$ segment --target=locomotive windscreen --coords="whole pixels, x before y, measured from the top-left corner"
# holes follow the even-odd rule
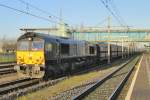
[[[17,50],[22,50],[26,51],[29,50],[29,41],[25,40],[23,41],[19,41],[17,46]]]
[[[38,40],[40,41],[33,41],[32,44],[32,50],[37,51],[45,49],[44,48],[44,41]]]
[[[28,50],[33,51],[31,50],[35,51],[39,51],[44,49],[44,41],[42,40],[35,40],[31,41],[27,40],[21,40],[23,41],[19,41],[17,46],[17,50],[24,51],[30,51]]]

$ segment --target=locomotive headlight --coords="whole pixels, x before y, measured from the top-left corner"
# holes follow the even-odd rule
[[[27,39],[30,41],[33,39],[30,37]]]

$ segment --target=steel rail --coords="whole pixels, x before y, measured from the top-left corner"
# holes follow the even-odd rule
[[[0,95],[6,94],[10,92],[10,91],[14,91],[19,89],[27,87],[33,84],[39,83],[39,79],[21,79],[23,80],[19,80],[4,84],[1,84],[0,87]]]
[[[0,64],[0,69],[7,68],[11,68],[17,63],[9,63],[5,64]]]
[[[129,71],[125,77],[123,79],[118,85],[114,91],[111,95],[108,100],[115,100],[117,98],[124,86],[127,81],[132,73],[135,67],[138,63],[140,59],[138,59],[135,64]]]

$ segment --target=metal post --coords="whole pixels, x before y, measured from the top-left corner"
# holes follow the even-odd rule
[[[133,41],[133,54],[135,54],[135,46]]]
[[[132,56],[134,53],[134,43],[132,41]]]
[[[110,35],[111,37],[110,26],[110,19],[111,19],[109,15],[108,20],[108,35],[109,33],[108,40],[108,64],[110,64],[110,58],[111,60],[110,55],[111,55],[110,52],[110,37],[111,39]]]
[[[124,42],[122,37],[122,59],[124,59]]]
[[[129,59],[130,50],[129,43],[128,46],[128,57]]]
[[[118,56],[118,45],[116,41],[117,51],[117,58]]]
[[[108,65],[110,62],[110,42],[108,42]]]
[[[134,54],[136,54],[137,50],[136,43],[134,43]]]

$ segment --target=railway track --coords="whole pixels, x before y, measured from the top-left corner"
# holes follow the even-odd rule
[[[27,78],[25,79],[20,79],[13,81],[8,82],[1,84],[0,85],[0,95],[3,95],[16,90],[26,88],[28,86],[30,86],[39,82],[39,79],[31,79]]]
[[[15,72],[14,67],[15,63],[10,63],[6,64],[0,64],[0,75],[4,75],[9,74],[16,73],[16,70]]]
[[[13,99],[13,100],[18,98],[19,96],[26,95],[27,93],[36,91],[47,86],[51,86],[67,78],[65,77],[57,79],[54,80],[44,81],[43,81],[39,79],[28,79],[30,78],[16,80],[14,81],[8,82],[1,84],[0,85],[0,100],[2,99],[3,100],[8,100]]]
[[[6,94],[5,92],[4,95],[1,97],[5,98],[9,98],[10,99],[11,98],[12,100],[12,96],[14,98],[15,97],[16,99],[16,97],[24,95],[30,92],[33,92],[39,90],[40,88],[44,88],[46,86],[51,86],[61,81],[62,80],[69,78],[67,77],[61,77],[63,78],[59,78],[55,80],[51,80],[47,82],[41,82],[38,84],[36,84],[25,89],[19,89],[19,91],[15,91],[12,89],[14,92],[8,93],[7,92],[11,90],[7,90]],[[85,71],[77,72],[79,73],[74,73],[73,75],[84,73],[87,71],[88,72],[91,70],[98,69],[96,66],[95,68],[91,68]]]
[[[67,77],[61,77],[63,78],[54,79],[56,80],[51,80],[46,82],[37,80],[33,81],[34,80],[25,79],[21,80],[17,80],[13,82],[9,82],[1,84],[0,85],[0,98],[4,98],[4,99],[6,98],[11,99],[9,98],[13,99],[11,98],[18,98],[16,97],[24,95],[30,92],[33,92],[45,87],[46,86],[51,86],[61,81],[62,80],[67,79]],[[93,68],[90,69],[93,70]],[[88,69],[87,71],[89,71]],[[83,72],[85,72],[84,70]],[[89,84],[91,84],[90,82]],[[11,90],[11,94],[10,92]]]
[[[34,80],[28,79],[23,79],[14,81],[1,84],[0,85],[0,98],[4,99],[8,98],[6,99],[10,99],[15,98],[15,99],[19,96],[21,96],[27,94],[27,93],[36,91],[46,86],[51,86],[61,81],[62,80],[66,79],[68,77],[63,77],[58,79],[47,81],[47,82],[39,80],[40,79],[32,79]],[[86,82],[88,83],[78,87],[76,87],[73,89],[71,90],[74,91],[80,91],[85,89],[91,86],[92,85],[97,83],[97,80],[93,80],[95,81]]]
[[[3,68],[5,69],[0,69],[0,75],[3,75],[15,73],[17,72],[13,69],[15,68]]]
[[[116,99],[122,88],[132,72],[136,64],[138,63],[139,57],[136,58],[129,62],[119,67],[118,69],[107,75],[103,78],[99,80],[97,80],[94,84],[85,86],[81,88],[78,88],[79,91],[76,93],[75,93],[70,97],[73,97],[73,100],[79,100],[83,99],[88,100],[112,100]]]
[[[100,87],[103,83],[104,85],[106,81],[110,79],[112,78],[110,77],[116,77],[114,76],[112,75],[116,75],[117,78],[117,74],[119,77],[119,75],[126,75],[127,71],[128,73],[127,69],[129,68],[130,70],[129,66],[128,68],[126,67],[130,65],[129,64],[133,63],[134,60],[134,64],[131,66],[134,68],[133,66],[137,63],[138,59],[139,58],[137,58],[133,60],[133,58],[129,60],[119,66],[117,66],[119,67],[115,69],[112,73],[108,74],[102,78],[102,76],[99,80],[98,78],[96,79],[91,80],[79,86],[75,87],[72,88],[66,91],[60,93],[54,96],[49,98],[51,100],[60,100],[58,99],[65,100],[69,100],[71,99],[78,100],[82,99],[92,92],[94,89],[94,88],[96,89],[100,84]],[[107,89],[105,89],[106,91],[109,87],[108,83],[105,88]],[[95,98],[91,98],[88,100],[95,100]],[[126,71],[124,72],[121,71],[124,70],[125,67]],[[120,84],[116,82],[116,85]],[[120,71],[120,74],[119,73]],[[123,76],[122,77],[123,79]]]
[[[7,68],[13,68],[13,66],[17,63],[6,63],[4,64],[0,64],[0,69]]]

